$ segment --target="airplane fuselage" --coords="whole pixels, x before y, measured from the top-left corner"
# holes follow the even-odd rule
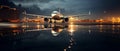
[[[51,16],[48,20],[46,17],[45,21],[52,23],[62,23],[67,22],[69,21],[65,21],[69,18],[64,18],[62,14],[61,13],[57,11],[53,11],[51,14]]]

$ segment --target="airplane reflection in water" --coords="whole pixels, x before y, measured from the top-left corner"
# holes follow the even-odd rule
[[[7,34],[12,33],[10,34],[15,33],[19,33],[17,34],[24,32],[37,31],[50,30],[52,31],[50,32],[54,35],[52,36],[57,36],[58,34],[64,30],[73,31],[72,29],[75,27],[73,25],[63,24],[65,25],[61,24],[46,24],[42,25],[38,23],[32,24],[33,23],[28,24],[30,23],[26,24],[21,24],[23,25],[14,24],[6,24],[8,25],[4,24],[1,24],[0,27],[0,34],[4,34],[4,33]],[[7,33],[8,31],[10,33]],[[5,26],[4,27],[4,25],[5,25]],[[6,32],[6,33],[5,33],[5,32]]]
[[[36,24],[25,24],[18,26],[20,25],[14,24],[8,26],[4,26],[0,27],[0,38],[4,38],[3,39],[5,38],[6,40],[6,35],[8,37],[7,41],[12,41],[17,42],[19,39],[20,41],[23,40],[36,37],[36,36],[41,35],[37,32],[44,31],[48,31],[49,30],[48,34],[49,33],[51,33],[54,37],[57,36],[58,36],[62,33],[60,32],[66,31],[70,34],[68,34],[70,38],[69,40],[69,44],[66,46],[62,48],[65,50],[70,50],[74,44],[74,38],[73,40],[74,31],[78,28],[74,25],[62,24],[47,24],[41,25],[38,23],[34,23]]]
[[[68,28],[68,30],[70,37],[68,46],[65,48],[64,47],[64,51],[72,51],[72,48],[75,43],[75,41],[73,37],[74,35],[75,30],[77,30],[77,26],[73,25],[69,25]]]
[[[120,33],[115,31],[117,31],[120,30],[120,25],[95,25],[93,26],[89,25],[83,26],[85,25],[74,25],[73,23],[67,24],[62,23],[64,24],[59,24],[55,23],[57,24],[54,24],[50,23],[52,24],[47,24],[33,23],[25,23],[20,25],[16,24],[11,24],[7,23],[9,24],[0,24],[0,35],[3,35],[5,33],[6,34],[10,34],[10,33],[7,32],[11,32],[12,35],[12,32],[14,34],[18,34],[24,32],[36,31],[51,30],[50,34],[51,32],[53,35],[54,36],[58,36],[60,32],[63,32],[61,31],[65,30],[69,32],[75,32],[73,31],[77,30],[77,28],[83,29],[81,31],[85,30],[89,32],[89,35],[92,31],[107,32],[108,32],[108,30],[112,32],[113,33]],[[94,28],[98,29],[99,30],[94,30]],[[87,29],[84,29],[85,28]]]
[[[50,30],[51,31],[50,34],[51,32],[53,36],[58,36],[62,31],[67,30],[69,31],[74,28],[75,27],[71,27],[71,25],[63,24],[65,25],[61,24],[51,24],[39,25],[39,24],[34,27],[33,25],[33,27],[29,25],[30,26],[25,27],[25,31],[27,32],[32,31],[41,31]],[[69,28],[70,30],[68,30]],[[30,28],[31,28],[31,29],[30,30]]]
[[[77,29],[77,26],[76,25],[72,25],[71,23],[71,25],[61,24],[48,24],[44,25],[36,25],[36,29],[28,30],[25,31],[40,31],[51,30],[50,33],[52,33],[53,36],[58,36],[63,30],[64,32],[64,30],[69,32],[70,39],[69,40],[69,45],[68,43],[67,47],[64,48],[64,51],[70,51],[68,50],[72,51],[72,46],[74,46],[75,42],[74,37],[73,39],[74,33]]]
[[[108,30],[113,32],[111,33],[118,33],[120,32],[116,32],[114,31],[120,30],[120,26],[118,25],[108,25],[110,26],[104,25],[93,25],[95,26],[87,25],[88,26],[80,25],[74,25],[73,23],[69,24],[43,24],[45,25],[38,23],[26,23],[21,25],[15,24],[0,24],[0,35],[6,34],[10,34],[10,33],[15,35],[23,32],[38,31],[42,31],[49,30],[52,32],[49,32],[53,34],[53,36],[58,36],[61,32],[65,30],[71,33],[72,36],[72,31],[73,33],[76,29],[77,31],[77,28],[83,29],[81,31],[85,30],[89,32],[89,34],[93,31],[98,31],[93,29],[95,28],[94,27],[97,29],[98,29],[99,32],[107,32]],[[87,27],[86,28],[86,29],[83,28]],[[105,27],[107,28],[104,28]]]
[[[65,50],[63,51],[72,51],[72,49],[75,45],[76,46],[77,41],[75,37],[75,36],[79,34],[79,35],[82,34],[80,35],[85,34],[85,35],[88,34],[92,34],[90,35],[95,34],[96,36],[98,32],[99,34],[97,35],[102,34],[107,34],[105,33],[110,34],[108,33],[113,34],[120,34],[120,25],[74,25],[73,23],[69,24],[56,24],[58,23],[54,24],[50,23],[52,24],[45,24],[43,25],[39,23],[26,23],[21,25],[13,24],[9,24],[9,26],[3,26],[2,24],[2,28],[0,24],[0,38],[3,38],[5,40],[7,39],[7,42],[9,39],[11,43],[12,39],[13,41],[24,40],[33,38],[33,39],[39,36],[41,32],[45,33],[46,31],[48,36],[48,33],[52,34],[52,37],[55,37],[55,40],[57,36],[58,38],[60,34],[62,34],[63,31],[64,33],[69,35],[69,44],[66,44],[68,45],[62,48],[63,49]],[[41,38],[43,38],[42,35]],[[7,35],[7,38],[6,37]]]
[[[22,30],[21,26],[20,28],[18,24],[8,24],[10,23],[6,24],[4,24],[4,23],[0,25],[0,36],[9,35],[15,35],[21,33],[19,32],[23,32],[20,30]]]

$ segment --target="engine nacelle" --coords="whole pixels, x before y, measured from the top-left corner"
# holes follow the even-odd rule
[[[69,18],[64,18],[64,21],[67,22],[69,21]]]
[[[48,18],[44,18],[44,21],[47,22],[50,20]]]

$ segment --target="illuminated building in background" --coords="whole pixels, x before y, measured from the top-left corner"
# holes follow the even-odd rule
[[[19,22],[20,21],[19,19],[19,15],[20,13],[18,12],[20,11],[15,8],[11,8],[7,6],[0,5],[0,18],[2,22]]]
[[[69,22],[75,21],[75,18],[74,17],[70,17],[69,20]]]
[[[120,18],[118,16],[117,20],[118,18],[118,23],[120,23]]]
[[[114,17],[112,19],[112,23],[115,23],[116,21]]]

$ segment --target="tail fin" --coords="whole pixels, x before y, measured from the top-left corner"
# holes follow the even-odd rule
[[[88,15],[91,15],[91,11],[90,12],[89,10]]]

